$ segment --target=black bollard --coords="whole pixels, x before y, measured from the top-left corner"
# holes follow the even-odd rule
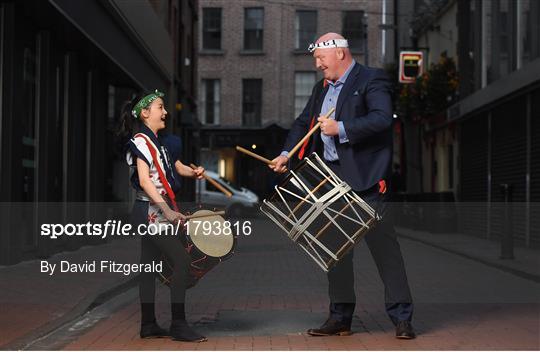
[[[500,189],[503,194],[504,198],[504,231],[503,235],[501,239],[501,252],[500,259],[514,259],[513,246],[513,228],[512,205],[512,184],[500,184]]]

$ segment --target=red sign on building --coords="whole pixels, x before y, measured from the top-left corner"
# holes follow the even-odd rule
[[[400,52],[399,71],[399,83],[414,83],[417,77],[423,73],[423,52],[419,51],[404,51]]]

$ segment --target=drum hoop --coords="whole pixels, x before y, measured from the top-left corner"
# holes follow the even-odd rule
[[[189,242],[199,251],[206,256],[210,257],[211,258],[218,259],[221,261],[228,259],[234,253],[237,243],[237,236],[236,236],[231,233],[232,241],[231,247],[230,248],[228,252],[223,255],[217,256],[212,255],[207,253],[201,249],[193,239],[190,233],[186,231],[185,235]],[[219,215],[214,215],[214,217],[217,217],[221,219],[223,224],[226,220],[224,218]],[[211,212],[210,210],[202,209],[196,211],[192,214],[194,214],[198,211],[206,211],[204,210]],[[220,221],[218,220],[212,220],[215,221]]]
[[[331,178],[330,182],[335,186],[342,182],[344,182],[336,176],[330,168],[328,168],[326,164],[320,159],[316,153],[313,153],[315,158],[321,165],[328,174],[328,175],[321,171],[317,165],[309,159],[306,159],[306,163],[308,164],[316,171],[322,176],[325,178]]]
[[[342,181],[328,166],[319,156],[315,151],[312,155],[319,163],[324,169],[324,170],[330,174],[336,183],[342,182]]]
[[[304,184],[293,170],[290,170],[291,173],[298,183],[302,186],[309,196],[310,196],[316,201],[318,201],[318,199],[308,187]]]
[[[260,210],[265,214],[277,225],[285,232],[288,233],[288,230],[283,226],[282,222],[281,222],[274,217],[274,215],[264,209],[262,205],[261,204]],[[281,211],[267,200],[263,200],[263,204],[275,211],[277,213],[284,215]],[[293,225],[292,221],[288,217],[284,216],[284,220],[288,221]]]
[[[313,251],[313,252],[317,254],[317,257],[316,257],[309,251],[306,249],[304,244],[300,244],[300,246],[316,263],[321,267],[323,271],[328,272],[329,270],[328,266],[326,264],[317,251],[309,244]]]

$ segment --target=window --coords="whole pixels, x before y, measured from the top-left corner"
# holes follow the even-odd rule
[[[22,60],[22,92],[21,97],[23,97],[25,104],[21,105],[19,110],[20,114],[18,120],[20,124],[21,142],[20,148],[21,163],[23,170],[21,186],[21,200],[27,202],[35,201],[35,193],[36,163],[35,157],[36,145],[36,120],[37,116],[36,111],[36,95],[39,84],[39,77],[37,74],[37,68],[39,57],[32,46],[33,43],[29,42],[24,48]]]
[[[499,72],[500,76],[506,76],[512,69],[511,57],[512,53],[511,51],[512,29],[512,13],[511,8],[512,4],[507,0],[500,0],[499,5],[498,13],[494,13],[498,16],[497,30],[498,34],[499,48],[498,57],[500,66],[499,67]]]
[[[307,50],[309,44],[313,42],[315,39],[317,28],[317,11],[296,11],[295,26],[295,48],[302,50]]]
[[[303,110],[307,103],[311,94],[313,87],[316,82],[316,72],[295,72],[295,117],[299,116]]]
[[[515,8],[516,2],[505,0],[500,0],[496,1],[485,3],[484,16],[486,23],[485,27],[488,32],[486,35],[485,55],[487,59],[486,66],[486,73],[487,83],[489,84],[508,74],[515,69],[515,59],[516,51],[513,45],[515,41],[513,28],[515,24],[516,18]]]
[[[243,126],[261,126],[262,95],[262,79],[243,79],[242,90],[243,103],[242,110]]]
[[[221,50],[221,8],[203,8],[203,27],[202,46],[203,50]]]
[[[202,123],[207,124],[219,124],[220,118],[220,79],[203,79],[201,86],[201,105],[200,103],[201,111]]]
[[[263,50],[263,32],[264,12],[264,8],[245,8],[244,25],[244,50]]]
[[[521,59],[520,66],[540,56],[540,26],[537,21],[533,20],[536,18],[540,18],[540,2],[532,0],[522,0],[518,5],[520,14],[519,25],[520,52]]]
[[[348,40],[350,50],[360,51],[364,50],[364,11],[343,11],[343,24],[342,33],[344,37]]]

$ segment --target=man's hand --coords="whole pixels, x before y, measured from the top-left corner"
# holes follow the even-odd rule
[[[269,166],[274,172],[279,173],[283,173],[287,171],[286,165],[287,165],[289,158],[285,156],[281,155],[272,160],[274,164],[270,164]]]
[[[317,120],[320,122],[322,122],[320,127],[321,131],[324,135],[331,136],[335,136],[339,134],[339,131],[338,122],[333,119],[327,118],[325,118],[321,116],[319,116]]]
[[[204,176],[205,169],[202,167],[200,166],[195,169],[193,169],[194,177],[194,178],[198,179],[202,179]]]

